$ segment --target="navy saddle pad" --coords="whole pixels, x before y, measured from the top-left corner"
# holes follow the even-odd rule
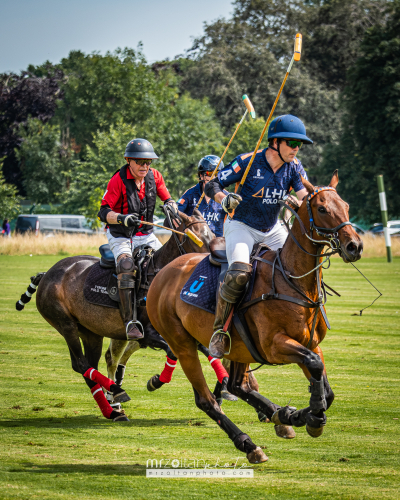
[[[222,268],[212,265],[209,261],[209,256],[207,256],[197,265],[191,276],[181,290],[180,297],[182,301],[211,313],[215,314],[217,295],[219,288],[219,276]],[[250,300],[253,288],[255,277],[255,272],[257,261],[253,262],[253,273],[247,290],[245,294],[244,301]]]
[[[90,303],[107,307],[116,308],[118,309],[118,302],[110,298],[109,292],[116,294],[116,298],[118,297],[117,280],[115,273],[115,269],[102,267],[100,261],[92,265],[84,283],[84,298]]]

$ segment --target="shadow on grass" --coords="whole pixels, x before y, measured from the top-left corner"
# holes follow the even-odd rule
[[[7,472],[14,473],[51,474],[76,474],[113,476],[146,476],[146,465],[136,464],[99,464],[95,465],[89,464],[48,464],[40,465],[25,462],[20,465],[20,467],[11,469]],[[289,474],[293,472],[289,470],[281,470],[269,468],[267,465],[258,465],[253,469],[268,474]]]
[[[187,419],[168,419],[164,418],[158,419],[132,419],[128,422],[114,422],[103,417],[98,418],[90,415],[86,416],[79,416],[60,418],[17,418],[10,420],[4,420],[0,421],[0,428],[27,427],[58,428],[61,426],[64,428],[105,428],[111,426],[140,427],[185,426],[189,423]]]

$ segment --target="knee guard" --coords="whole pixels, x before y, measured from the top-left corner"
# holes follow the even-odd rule
[[[134,278],[136,274],[136,268],[132,258],[130,257],[123,257],[117,264],[116,268],[118,281],[118,288],[122,289],[133,288],[135,283]]]
[[[251,277],[252,271],[252,266],[249,264],[238,262],[233,262],[229,268],[225,276],[225,278],[220,290],[220,294],[223,300],[229,303],[236,303],[241,296],[245,288]]]

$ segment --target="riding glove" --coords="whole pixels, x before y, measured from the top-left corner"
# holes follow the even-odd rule
[[[127,227],[138,227],[141,223],[141,222],[136,214],[127,214],[129,215],[118,214],[117,219],[118,224],[124,225]]]
[[[222,200],[221,205],[225,212],[229,213],[229,214],[233,212],[242,200],[241,196],[237,194],[233,193],[230,193]]]

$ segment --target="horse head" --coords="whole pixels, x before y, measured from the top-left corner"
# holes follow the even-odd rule
[[[178,235],[176,235],[182,248],[188,253],[209,253],[210,251],[209,246],[210,242],[215,236],[213,232],[210,229],[207,223],[199,211],[196,208],[193,212],[192,217],[178,211],[179,218],[171,216],[172,228],[182,232],[186,229],[190,229],[203,243],[203,247],[199,247],[187,237]],[[168,216],[164,223],[164,227],[169,227]]]
[[[336,239],[340,242],[339,249],[339,253],[345,263],[354,262],[360,259],[363,249],[363,242],[352,226],[349,221],[349,206],[339,195],[335,189],[339,181],[338,171],[336,170],[333,175],[328,187],[315,187],[307,180],[302,177],[302,182],[309,194],[303,202],[307,207],[310,223],[310,229],[314,240],[323,241]]]

